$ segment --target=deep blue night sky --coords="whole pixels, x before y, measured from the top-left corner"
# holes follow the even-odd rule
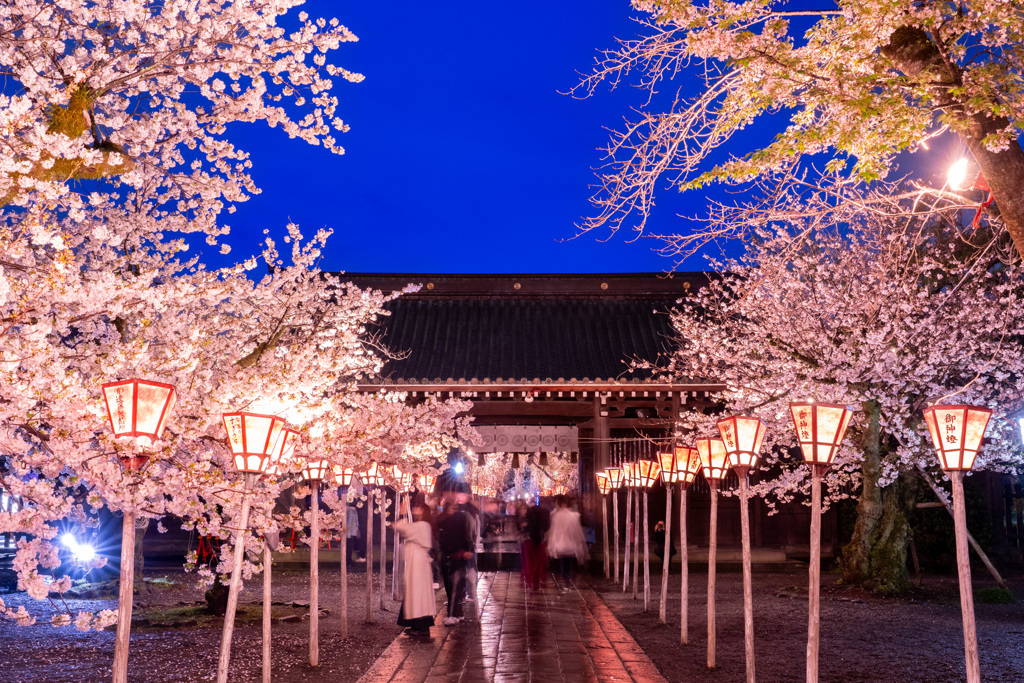
[[[232,262],[257,252],[264,227],[279,235],[288,219],[300,223],[306,235],[323,226],[334,230],[323,269],[356,272],[601,272],[662,271],[673,264],[652,251],[656,241],[622,233],[603,243],[593,234],[562,242],[575,234],[574,222],[590,211],[588,188],[608,135],[602,126],[617,126],[632,105],[643,104],[643,92],[630,88],[602,92],[592,99],[578,100],[564,94],[591,65],[597,49],[638,33],[627,0],[524,1],[504,3],[427,3],[404,0],[383,4],[313,0],[303,7],[312,16],[337,17],[361,39],[334,52],[332,62],[366,75],[366,81],[355,85],[336,79],[340,115],[352,128],[339,138],[348,153],[336,156],[260,124],[234,126],[230,138],[252,154],[254,178],[263,191],[226,218],[231,227]],[[699,212],[702,197],[665,192],[660,198],[654,227],[667,232],[681,220],[674,214]],[[703,261],[696,259],[686,269],[703,269]]]

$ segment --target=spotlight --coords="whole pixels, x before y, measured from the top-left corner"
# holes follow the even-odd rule
[[[464,471],[464,466],[462,462],[457,462],[454,466],[454,470],[456,474],[461,475]]]

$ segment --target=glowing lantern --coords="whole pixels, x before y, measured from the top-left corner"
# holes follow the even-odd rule
[[[924,410],[924,416],[942,468],[947,471],[954,470],[968,470],[972,468],[990,418],[993,411],[985,408],[962,405],[935,405]]]
[[[267,471],[268,475],[279,476],[282,472],[284,466],[292,460],[295,448],[299,442],[300,436],[298,431],[288,428],[284,428],[277,439],[270,455],[270,462]]]
[[[616,468],[609,468],[605,471],[608,477],[610,488],[613,490],[619,490],[624,484],[624,473],[622,467]]]
[[[419,486],[421,491],[429,493],[433,492],[436,484],[436,475],[426,474],[421,474],[419,477]]]
[[[605,495],[611,492],[611,488],[609,478],[607,472],[598,472],[596,475],[596,479],[599,492],[601,495]]]
[[[727,453],[723,440],[710,438],[696,439],[696,445],[705,478],[711,481],[717,481],[723,479],[729,466],[727,460]]]
[[[222,414],[228,437],[228,442],[234,457],[234,464],[239,472],[247,474],[262,474],[267,470],[272,454],[286,422],[281,417],[242,412]]]
[[[366,471],[358,473],[364,485],[371,486],[383,486],[385,483],[385,469],[381,467],[374,461]]]
[[[319,482],[326,478],[326,476],[330,469],[330,463],[326,460],[308,461],[303,468],[301,475],[304,481]]]
[[[176,401],[175,388],[169,384],[138,379],[130,379],[121,381],[103,384],[101,388],[107,410],[112,432],[115,437],[137,437],[141,445],[149,446],[160,437],[166,425],[167,419]]]
[[[346,487],[350,486],[353,475],[353,470],[350,468],[344,468],[337,465],[333,467],[333,471],[336,481],[339,486]]]
[[[635,473],[638,467],[633,463],[623,463],[622,466],[624,482],[625,487],[634,488],[638,486],[638,481]]]
[[[741,472],[752,468],[756,466],[759,453],[766,429],[765,423],[757,417],[739,415],[727,418],[718,422],[718,426],[726,449],[731,467]]]
[[[652,460],[642,460],[638,461],[634,476],[638,477],[638,486],[644,488],[648,488],[652,487],[659,477],[661,472],[661,464]]]
[[[670,451],[660,453],[662,481],[667,484],[676,483],[681,483],[685,486],[691,484],[701,467],[700,458],[696,449],[682,446],[678,446]]]
[[[808,464],[828,466],[833,463],[853,413],[844,405],[807,402],[795,402],[790,404],[791,412],[804,459]]]

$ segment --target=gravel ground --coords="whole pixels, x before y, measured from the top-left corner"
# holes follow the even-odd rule
[[[272,628],[273,681],[283,683],[320,680],[343,682],[357,680],[401,631],[395,623],[398,604],[390,601],[390,577],[387,586],[385,603],[390,611],[381,612],[375,595],[373,602],[373,624],[365,624],[365,574],[349,575],[349,638],[343,642],[340,637],[340,574],[321,568],[320,606],[332,611],[320,620],[320,665],[315,668],[308,666],[309,619],[296,623],[275,623]],[[82,633],[72,626],[55,628],[49,624],[50,605],[32,600],[22,592],[2,595],[9,608],[23,604],[42,623],[22,628],[12,622],[0,619],[0,683],[79,683],[109,681],[115,635],[113,631]],[[222,618],[205,625],[196,625],[194,620],[183,620],[178,628],[133,626],[128,680],[143,683],[181,683],[212,680],[215,676],[221,636]],[[262,653],[261,623],[257,620],[235,626],[229,679],[233,682],[261,681]],[[152,590],[136,597],[135,617],[160,608],[202,602],[204,592],[195,586],[195,576],[176,571],[147,572],[147,578],[167,576],[176,583],[175,587]],[[273,601],[308,600],[308,572],[275,570]],[[262,597],[262,579],[257,577],[243,588],[239,606],[257,609]],[[67,601],[72,610],[116,609],[116,600],[93,599]],[[305,613],[309,610],[278,608],[283,612]]]
[[[883,597],[836,585],[837,574],[822,575],[821,615],[820,680],[850,682],[946,683],[965,680],[962,627],[956,576],[926,576],[922,587],[903,597]],[[643,612],[642,589],[638,600],[603,578],[590,578],[593,586],[669,681],[742,681],[745,673],[741,574],[737,572],[717,573],[717,667],[713,671],[706,668],[707,620],[707,573],[694,570],[690,573],[689,645],[680,645],[680,578],[677,572],[670,575],[667,626],[658,623],[661,577],[652,570],[651,610]],[[807,579],[804,573],[754,573],[753,584],[756,673],[759,682],[804,681],[807,631]],[[1024,606],[1020,604],[980,604],[975,601],[982,679],[988,682],[1024,682]],[[1005,577],[1016,596],[1024,598],[1024,575]],[[974,572],[976,589],[995,586],[983,569]]]

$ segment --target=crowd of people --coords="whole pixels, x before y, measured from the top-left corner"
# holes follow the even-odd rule
[[[393,525],[394,532],[404,541],[404,596],[398,619],[406,634],[415,637],[427,637],[436,617],[435,590],[443,585],[447,599],[444,626],[456,626],[465,619],[465,603],[475,601],[477,580],[477,544],[483,523],[485,534],[508,535],[511,525],[520,538],[520,560],[523,579],[528,590],[541,590],[550,574],[558,591],[565,592],[572,588],[580,564],[589,559],[589,549],[577,502],[563,495],[528,505],[523,501],[499,509],[505,514],[494,515],[489,507],[486,515],[473,504],[468,485],[460,483],[453,491],[442,491],[434,495],[414,494]],[[367,520],[354,505],[348,511],[346,534],[350,551],[349,564],[366,563],[365,544],[362,533]]]

